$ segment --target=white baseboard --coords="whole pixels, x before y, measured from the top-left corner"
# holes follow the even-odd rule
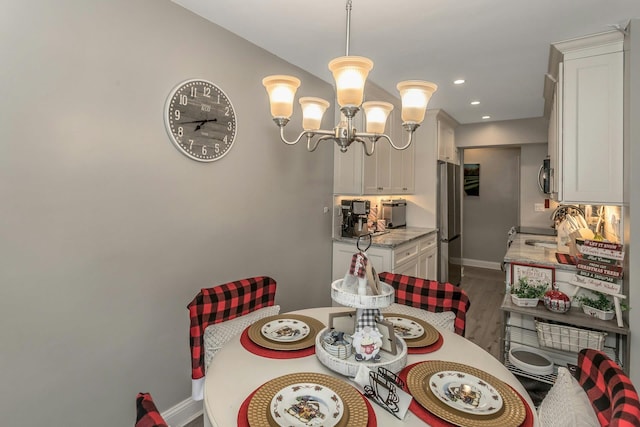
[[[203,401],[195,401],[191,398],[188,398],[181,402],[161,413],[161,415],[170,427],[183,427],[187,424],[203,414]]]
[[[495,270],[501,270],[501,263],[499,262],[494,262],[479,260],[468,259],[464,259],[463,258],[462,263],[463,266],[467,266],[483,268]]]

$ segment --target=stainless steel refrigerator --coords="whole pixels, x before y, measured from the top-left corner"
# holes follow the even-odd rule
[[[438,271],[438,281],[443,282],[448,282],[456,285],[460,285],[462,275],[461,212],[461,166],[450,163],[438,162],[438,191],[437,200],[438,206],[437,221],[439,230],[438,257],[439,266]]]

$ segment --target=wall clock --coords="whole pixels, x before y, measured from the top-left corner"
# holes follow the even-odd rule
[[[172,90],[166,102],[164,115],[165,123],[170,139],[180,151],[191,159],[203,162],[212,162],[225,156],[230,150],[234,142],[237,130],[237,124],[235,111],[229,98],[219,87],[208,81],[200,79],[191,79],[181,83]]]

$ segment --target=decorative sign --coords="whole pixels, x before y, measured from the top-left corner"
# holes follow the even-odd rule
[[[555,281],[555,268],[551,267],[535,265],[512,263],[511,266],[511,284],[515,284],[522,278],[526,278],[529,284],[535,286],[535,285],[544,284],[551,287]]]
[[[570,281],[574,285],[611,295],[615,295],[621,293],[621,286],[619,282],[623,275],[623,269],[620,262],[624,259],[624,246],[618,243],[590,240],[584,240],[584,242],[579,248],[582,255],[578,260],[576,267],[578,271],[574,281]]]

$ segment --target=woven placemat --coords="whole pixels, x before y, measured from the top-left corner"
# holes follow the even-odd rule
[[[267,317],[259,320],[252,324],[248,329],[249,338],[256,344],[269,349],[286,351],[289,350],[298,350],[307,348],[315,345],[315,338],[317,333],[325,327],[323,323],[314,318],[308,316],[293,314],[281,314]],[[310,332],[304,339],[293,342],[278,342],[270,340],[264,337],[261,332],[262,328],[265,324],[278,319],[292,319],[299,320],[305,323],[309,326]]]
[[[434,352],[438,350],[443,346],[444,340],[440,333],[438,340],[433,344],[428,346],[420,347],[416,347],[408,348],[408,354],[425,354]]]
[[[357,390],[345,381],[324,374],[309,372],[284,375],[269,381],[259,388],[250,400],[247,414],[250,427],[278,427],[271,416],[270,405],[273,398],[280,390],[293,384],[306,383],[318,384],[330,388],[341,398],[345,407],[345,412],[337,427],[368,427],[368,412],[366,404]]]
[[[424,347],[429,346],[437,342],[440,337],[440,335],[436,328],[424,321],[415,317],[407,315],[395,313],[383,313],[385,320],[389,320],[391,318],[402,318],[414,322],[423,327],[424,331],[424,334],[418,338],[410,339],[403,338],[406,343],[408,348],[417,347]]]
[[[443,361],[425,361],[417,365],[407,373],[407,386],[416,401],[426,409],[438,417],[455,424],[470,427],[519,427],[526,418],[526,407],[515,391],[495,377],[479,369],[459,363]],[[475,415],[462,412],[450,407],[438,399],[431,391],[428,383],[432,375],[442,371],[457,371],[473,375],[485,381],[495,388],[503,399],[503,408],[497,413],[490,415]]]

